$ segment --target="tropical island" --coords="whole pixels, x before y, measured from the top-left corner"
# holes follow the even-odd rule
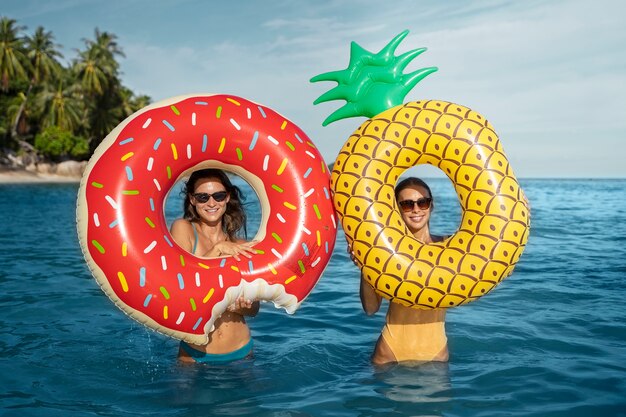
[[[76,55],[67,61],[61,52],[62,46],[56,43],[53,33],[40,26],[30,33],[15,20],[1,15],[0,20],[0,182],[55,181],[75,181],[80,177],[88,159],[98,145],[114,127],[128,116],[151,103],[148,96],[135,93],[121,83],[119,59],[125,56],[114,34],[95,28],[93,39],[83,39],[83,47],[75,51]]]

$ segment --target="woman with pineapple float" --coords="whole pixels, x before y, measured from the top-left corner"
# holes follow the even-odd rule
[[[376,55],[352,42],[349,68],[315,76],[311,81],[336,81],[338,85],[318,98],[314,104],[342,98],[347,102],[327,118],[323,125],[345,118],[359,116],[370,117],[346,141],[335,162],[331,176],[334,205],[342,224],[352,258],[361,270],[361,301],[364,309],[369,315],[378,310],[383,297],[391,300],[385,324],[372,358],[375,364],[411,361],[446,361],[448,356],[444,309],[472,302],[490,291],[512,272],[526,245],[530,226],[529,206],[508,162],[496,133],[484,117],[468,108],[451,102],[432,100],[402,103],[409,90],[437,68],[423,68],[408,74],[401,73],[405,67],[426,48],[414,50],[395,57],[395,50],[409,32],[405,31],[397,36]],[[428,224],[433,205],[429,187],[421,180],[410,178],[395,185],[406,170],[420,164],[428,164],[441,169],[453,183],[462,211],[460,226],[456,233],[446,238],[431,235]]]

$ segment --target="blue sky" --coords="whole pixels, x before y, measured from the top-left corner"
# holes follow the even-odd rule
[[[150,95],[154,101],[189,93],[232,93],[272,107],[300,126],[320,149],[326,161],[331,163],[345,141],[365,118],[344,119],[322,128],[321,122],[344,102],[336,101],[313,106],[312,101],[336,84],[330,82],[308,83],[313,75],[347,67],[351,40],[375,53],[405,28],[411,32],[398,49],[398,54],[420,47],[429,48],[406,69],[406,73],[425,66],[437,66],[439,71],[429,76],[408,94],[406,100],[437,99],[452,101],[472,108],[490,119],[502,141],[517,177],[626,177],[626,3],[616,0],[488,1],[365,0],[261,1],[139,0],[59,0],[53,1],[0,0],[0,13],[27,27],[30,34],[39,25],[54,33],[68,60],[74,57],[84,38],[93,38],[94,27],[116,34],[127,57],[121,61],[123,82],[137,93]]]

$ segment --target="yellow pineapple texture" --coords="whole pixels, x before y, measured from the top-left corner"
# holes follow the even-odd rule
[[[492,290],[500,281],[511,274],[526,245],[530,224],[530,213],[526,200],[509,164],[497,135],[484,117],[468,108],[449,102],[432,100],[412,102],[391,108],[366,121],[353,133],[338,155],[331,177],[335,206],[364,278],[384,297],[404,305],[419,308],[453,307],[472,301]],[[409,168],[420,164],[429,164],[439,168],[452,180],[462,209],[462,218],[459,230],[443,242],[424,245],[412,236],[406,227],[395,202],[394,187],[402,173]]]

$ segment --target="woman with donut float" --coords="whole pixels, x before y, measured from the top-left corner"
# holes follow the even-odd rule
[[[401,103],[409,90],[437,68],[421,68],[409,74],[401,73],[411,60],[423,52],[423,48],[395,56],[395,50],[408,31],[397,36],[376,55],[353,43],[348,69],[318,75],[310,81],[335,81],[339,85],[318,98],[315,103],[344,98],[347,102],[324,121],[324,125],[343,118],[358,116],[370,117],[346,141],[335,162],[331,177],[334,204],[341,221],[347,240],[364,279],[378,295],[405,306],[421,309],[436,309],[454,307],[475,300],[489,292],[512,272],[526,245],[530,227],[530,213],[528,204],[505,155],[498,137],[488,121],[481,115],[466,107],[449,102],[433,100]],[[461,225],[455,234],[440,242],[420,241],[407,229],[394,196],[394,186],[406,169],[421,164],[429,164],[442,170],[453,183],[462,209]]]
[[[87,165],[79,190],[77,208],[77,228],[82,251],[97,282],[117,306],[134,319],[155,330],[194,345],[206,345],[219,317],[241,297],[247,300],[268,300],[292,314],[315,286],[331,256],[336,236],[336,220],[331,198],[327,166],[313,143],[296,125],[271,109],[239,97],[224,95],[190,95],[165,100],[145,108],[126,119],[104,139]],[[216,168],[239,175],[250,184],[258,195],[262,210],[261,224],[253,248],[256,253],[250,257],[223,256],[204,258],[204,254],[213,255],[207,241],[202,242],[204,253],[189,254],[168,232],[163,210],[167,194],[178,180],[199,169]]]
[[[205,257],[232,256],[238,260],[243,256],[251,259],[255,253],[250,242],[240,239],[238,233],[246,228],[246,214],[242,204],[242,194],[238,187],[234,186],[223,171],[215,169],[204,169],[192,173],[184,188],[185,194],[183,205],[184,217],[173,222],[171,229],[172,238],[181,247],[193,255]],[[215,330],[210,334],[208,343],[203,345],[195,345],[180,341],[179,360],[186,362],[205,362],[216,363],[242,359],[252,354],[253,343],[244,316],[254,317],[259,311],[259,302],[240,297],[215,321]]]

